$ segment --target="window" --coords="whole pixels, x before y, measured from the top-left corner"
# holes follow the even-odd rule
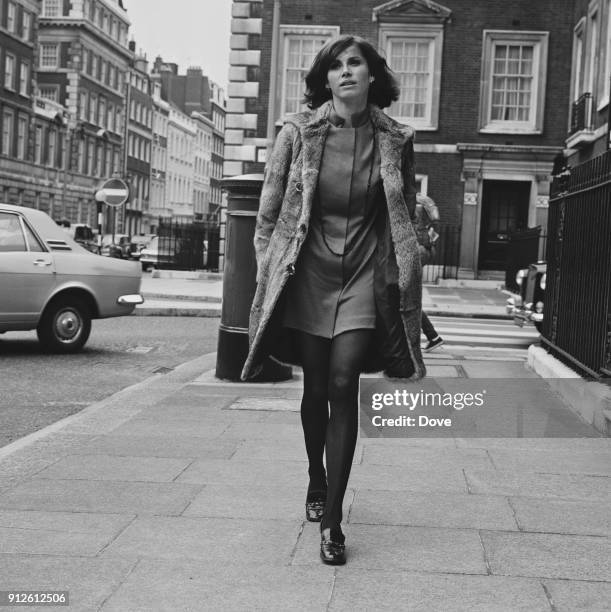
[[[88,93],[85,91],[81,91],[80,94],[79,117],[82,120],[87,120],[88,116]]]
[[[584,35],[585,19],[581,19],[574,29],[573,40],[572,77],[572,87],[571,103],[577,100],[583,92],[583,86],[581,78],[582,74],[583,49],[584,39]]]
[[[40,165],[42,162],[42,126],[37,125],[35,129],[34,152],[34,162]]]
[[[22,59],[20,67],[20,76],[19,93],[24,96],[27,96],[29,93],[30,69],[29,63],[23,60]]]
[[[596,90],[598,71],[598,56],[599,52],[598,43],[598,32],[599,22],[597,10],[593,10],[589,13],[587,29],[588,45],[588,54],[585,73],[585,92],[589,92],[594,96]]]
[[[50,100],[55,102],[59,102],[59,89],[57,85],[39,85],[39,97],[41,98]]]
[[[98,56],[92,53],[91,54],[91,76],[95,78],[98,78]]]
[[[98,110],[98,118],[97,125],[101,127],[106,127],[105,121],[106,119],[106,102],[104,98],[100,97],[99,101]]]
[[[284,114],[301,111],[305,108],[302,102],[305,87],[304,78],[312,63],[313,59],[320,48],[333,36],[339,34],[339,28],[335,26],[280,26],[281,44],[280,42],[281,56],[278,63],[278,70],[277,75],[278,83],[276,99],[272,101],[274,105],[273,112],[275,119],[280,119]]]
[[[27,41],[31,41],[31,27],[32,21],[30,12],[24,10],[22,16],[22,21],[21,36],[23,40]]]
[[[5,155],[12,155],[13,131],[13,115],[11,111],[5,110],[3,115],[2,130],[2,153]]]
[[[41,46],[40,64],[41,68],[58,68],[58,45],[56,44],[43,43]]]
[[[106,126],[108,130],[113,132],[115,131],[114,110],[114,106],[110,103],[108,104],[107,115],[107,122]]]
[[[9,0],[7,10],[7,17],[6,26],[8,31],[12,33],[16,33],[16,5]]]
[[[5,58],[5,66],[4,81],[4,85],[6,89],[14,90],[15,70],[15,63],[16,61],[14,56],[6,53]]]
[[[27,143],[27,118],[19,116],[18,120],[17,133],[17,159],[26,159]]]
[[[43,17],[53,17],[60,16],[60,0],[44,0],[43,9]]]
[[[20,221],[18,216],[10,213],[0,213],[0,251],[5,252],[26,251],[26,245]]]
[[[95,124],[96,120],[97,108],[97,96],[91,94],[90,98],[89,115],[89,121],[91,124]]]
[[[390,66],[399,81],[400,97],[389,109],[389,114],[401,122],[409,124],[421,130],[435,130],[438,126],[440,80],[443,37],[443,24],[433,24],[385,23],[380,26],[380,46],[385,52]]]
[[[543,118],[546,78],[548,32],[492,31],[484,30],[484,38],[483,71],[480,114],[480,130],[485,132],[500,133],[541,133],[543,126]]]
[[[56,164],[56,153],[57,155],[56,146],[56,132],[54,128],[50,128],[48,134],[48,149],[47,164],[54,167]]]
[[[603,79],[601,100],[599,106],[599,110],[602,110],[609,102],[610,89],[611,71],[611,2],[607,2],[606,29],[605,57],[604,64],[604,69],[602,73],[602,79]]]

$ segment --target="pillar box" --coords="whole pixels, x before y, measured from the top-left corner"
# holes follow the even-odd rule
[[[227,199],[222,306],[217,349],[216,378],[239,382],[242,368],[248,353],[248,331],[250,310],[256,287],[256,263],[253,240],[263,178],[263,174],[249,174],[222,179],[222,185],[228,195]],[[292,378],[292,369],[268,358],[262,371],[253,381],[266,382],[286,380]]]

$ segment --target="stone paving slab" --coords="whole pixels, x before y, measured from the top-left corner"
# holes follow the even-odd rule
[[[507,533],[482,531],[481,535],[487,558],[492,573],[498,575],[565,579],[592,580],[611,582],[611,539],[602,537],[549,534],[521,533]]]
[[[299,434],[291,439],[280,439],[273,441],[258,439],[251,440],[247,439],[243,440],[236,452],[231,458],[237,461],[247,461],[251,460],[264,461],[307,461],[307,457],[303,435],[300,431]],[[358,464],[362,462],[363,446],[357,443],[352,464]]]
[[[188,406],[162,404],[154,406],[137,416],[139,420],[157,420],[162,419],[177,422],[189,421],[199,423],[214,423],[218,424],[243,423],[252,423],[265,421],[267,417],[267,413],[259,411],[251,411],[243,410],[237,411],[226,408],[216,408],[197,406]]]
[[[279,461],[272,462],[266,461],[237,461],[232,460],[197,460],[178,477],[176,483],[193,483],[222,485],[267,486],[272,483],[280,491],[287,487],[294,487],[301,483],[305,490],[308,484],[307,462]]]
[[[0,511],[0,550],[5,554],[67,555],[76,556],[94,556],[134,519],[134,515],[76,513],[29,511]]]
[[[218,564],[214,558],[207,561],[154,560],[143,559],[117,591],[101,608],[101,612],[149,612],[156,610],[179,612],[200,612],[204,610],[257,610],[275,612],[306,610],[313,612],[326,612],[335,574],[331,568],[323,566],[312,568],[272,566],[261,563],[248,565]]]
[[[427,527],[478,529],[518,530],[511,506],[505,498],[494,496],[488,497],[457,493],[453,494],[443,493],[410,493],[402,491],[380,491],[358,490],[351,508],[349,519],[350,523],[364,523],[374,525],[405,525]]]
[[[301,442],[303,446],[303,433],[300,426],[285,424],[263,423],[247,423],[235,422],[228,425],[225,431],[223,432],[223,436],[248,440],[274,441],[283,440],[289,440],[295,443]]]
[[[587,535],[611,536],[611,515],[608,502],[597,502],[570,500],[511,498],[510,502],[515,511],[515,516],[521,531]]]
[[[611,584],[607,582],[585,582],[570,580],[544,580],[543,583],[546,587],[551,597],[554,607],[554,612],[609,612],[611,597]]]
[[[611,438],[485,438],[456,438],[455,441],[458,448],[482,448],[490,450],[497,449],[519,452],[526,450],[532,450],[534,445],[538,451],[556,451],[570,455],[575,452],[591,452],[596,453],[611,452]]]
[[[410,572],[398,572],[346,569],[338,570],[329,610],[333,612],[363,610],[421,612],[550,612],[549,602],[539,581],[531,579],[520,579],[490,576],[455,575],[447,574],[421,574]]]
[[[2,576],[2,589],[55,590],[69,590],[69,607],[59,607],[47,608],[26,606],[15,608],[20,611],[39,612],[46,609],[59,610],[67,610],[71,612],[90,612],[98,610],[103,603],[123,582],[131,572],[135,564],[134,560],[89,558],[82,557],[72,558],[56,556],[52,557],[0,554],[0,576]]]
[[[475,494],[543,498],[556,498],[581,500],[585,499],[611,502],[611,478],[596,476],[564,474],[517,473],[512,471],[490,470],[472,470],[466,469],[465,474],[470,492]]]
[[[150,419],[142,418],[133,418],[124,424],[108,432],[114,435],[142,435],[146,436],[165,435],[169,437],[180,436],[195,436],[204,439],[210,439],[217,438],[230,426],[226,424],[218,424],[214,422],[199,422],[191,420],[164,420],[157,418]]]
[[[282,566],[288,565],[302,526],[302,521],[257,520],[189,517],[138,517],[103,551],[102,556],[129,558],[188,559],[212,559],[220,566],[234,565],[243,566],[263,564]]]
[[[181,516],[217,518],[234,518],[275,520],[300,522],[305,520],[305,510],[306,488],[292,487],[283,488],[280,492],[277,486],[262,486],[254,487],[236,486],[206,485],[185,510]],[[344,498],[343,509],[344,516],[347,516],[354,497],[354,490],[348,489]]]
[[[426,572],[487,574],[486,564],[478,532],[473,530],[396,526],[348,524],[345,529],[347,565],[348,569],[376,569],[391,572],[412,570]],[[318,524],[306,523],[298,543],[292,563],[296,565],[317,565],[321,562],[319,557],[320,535]]]
[[[298,413],[300,410],[301,400],[293,399],[288,399],[269,397],[239,397],[226,408],[232,410],[243,412],[244,411],[282,412],[289,412]]]
[[[86,480],[91,480],[155,482],[171,482],[191,463],[192,459],[185,459],[129,456],[119,457],[108,455],[76,455],[63,458],[51,466],[38,473],[34,478],[41,479],[52,479],[67,480],[71,479]]]
[[[169,437],[161,435],[151,436],[104,435],[95,439],[84,449],[82,454],[95,454],[119,456],[148,457],[216,459],[229,459],[235,452],[241,441],[228,438],[209,440],[194,436],[175,436]]]
[[[523,449],[518,453],[507,450],[499,450],[495,449],[489,451],[492,462],[497,469],[502,470],[521,472],[562,473],[585,474],[611,476],[611,450],[591,451],[574,451],[568,454],[566,449],[557,451],[533,449],[528,450]]]
[[[115,513],[180,514],[200,490],[201,486],[182,483],[153,483],[69,480],[45,480],[29,480],[15,487],[0,497],[0,509],[16,509],[29,510]]]
[[[397,465],[408,467],[410,471],[417,471],[426,470],[433,466],[444,464],[474,469],[491,469],[495,467],[491,462],[487,452],[482,449],[469,449],[404,447],[380,445],[373,446],[367,445],[364,451],[363,458],[363,464],[390,465]]]
[[[467,489],[463,471],[460,467],[442,463],[440,464],[427,465],[420,469],[411,470],[409,465],[400,466],[396,465],[353,465],[350,477],[350,486],[357,489],[408,491],[424,491],[428,492],[443,491],[454,491],[467,493]]]

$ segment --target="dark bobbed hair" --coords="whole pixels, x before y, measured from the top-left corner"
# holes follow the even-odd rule
[[[316,109],[332,97],[331,91],[326,88],[328,71],[333,61],[344,51],[352,45],[356,45],[360,50],[366,61],[371,75],[374,79],[369,88],[368,102],[383,108],[389,107],[391,103],[399,98],[399,88],[396,80],[385,59],[378,52],[371,43],[361,37],[352,35],[342,35],[327,42],[317,54],[310,69],[305,78],[306,88],[304,99],[310,109]]]

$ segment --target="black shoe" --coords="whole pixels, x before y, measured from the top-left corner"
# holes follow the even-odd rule
[[[440,346],[444,343],[444,340],[440,337],[438,335],[438,337],[434,339],[429,341],[426,346],[422,350],[425,352],[429,352]]]
[[[310,522],[320,522],[325,510],[326,502],[326,491],[313,491],[308,493],[305,505],[306,519]]]
[[[325,564],[336,565],[342,565],[346,563],[344,537],[341,530],[331,530],[329,527],[321,531],[320,557]]]

